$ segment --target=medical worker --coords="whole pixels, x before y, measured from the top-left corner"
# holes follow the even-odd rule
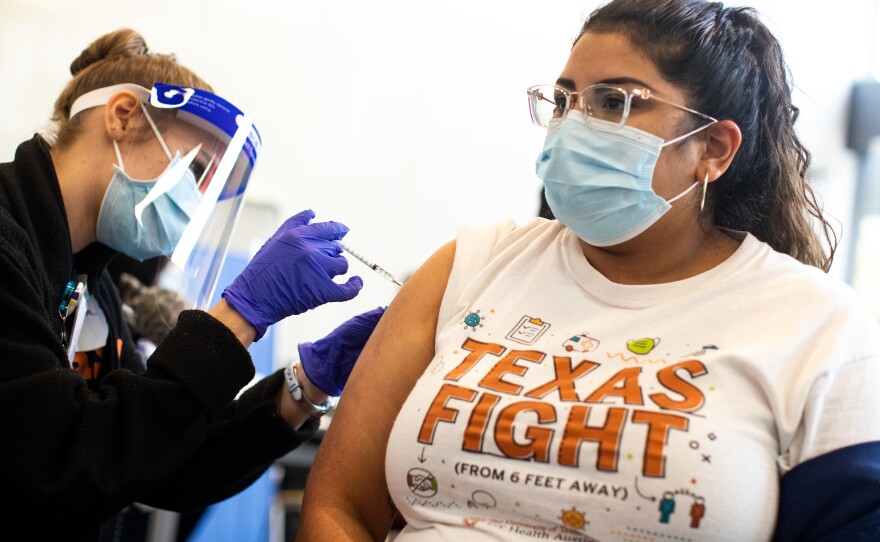
[[[4,540],[94,540],[112,534],[114,514],[134,502],[187,512],[233,495],[254,481],[273,461],[308,439],[329,407],[328,395],[339,395],[363,345],[381,315],[382,308],[353,318],[319,341],[299,345],[300,361],[260,381],[236,398],[255,373],[247,348],[279,320],[324,304],[352,299],[363,285],[359,276],[338,284],[333,278],[348,271],[337,243],[348,229],[336,222],[312,222],[315,213],[306,210],[287,220],[265,244],[210,311],[187,310],[144,367],[123,321],[118,295],[105,269],[109,259],[119,252],[141,260],[165,255],[178,265],[197,306],[210,297],[253,166],[260,151],[259,135],[245,114],[212,92],[206,82],[169,56],[150,52],[139,33],[120,29],[94,41],[71,65],[72,78],[54,105],[55,130],[20,144],[12,162],[0,165],[0,426],[0,529]]]

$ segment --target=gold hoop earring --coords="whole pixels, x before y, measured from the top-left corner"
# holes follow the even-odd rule
[[[703,212],[705,205],[706,196],[708,180],[709,176],[709,172],[707,170],[703,183],[703,192],[701,202],[700,211]]]

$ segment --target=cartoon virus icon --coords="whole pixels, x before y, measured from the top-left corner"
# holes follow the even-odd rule
[[[587,523],[586,519],[583,513],[577,510],[573,507],[572,509],[568,510],[563,509],[561,517],[563,524],[572,529],[582,529]]]
[[[469,326],[473,331],[476,331],[476,326],[483,327],[482,321],[486,318],[480,315],[480,310],[476,310],[475,312],[471,312],[466,315],[464,319],[464,327],[466,330]]]

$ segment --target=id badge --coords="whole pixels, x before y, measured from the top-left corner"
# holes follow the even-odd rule
[[[89,300],[88,290],[87,285],[83,290],[80,298],[73,309],[74,313],[72,314],[73,322],[67,347],[68,360],[72,365],[77,350],[77,346],[80,337],[87,312],[87,308]]]

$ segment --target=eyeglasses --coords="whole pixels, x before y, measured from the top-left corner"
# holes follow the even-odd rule
[[[615,130],[624,126],[632,112],[650,109],[652,100],[664,103],[696,115],[713,122],[718,122],[714,118],[694,110],[653,95],[649,89],[641,88],[627,89],[606,84],[595,84],[576,92],[554,85],[545,84],[527,88],[531,118],[536,125],[542,127],[558,126],[566,117],[569,110],[577,106],[583,112],[589,126],[604,130]],[[592,122],[595,118],[606,122]]]

